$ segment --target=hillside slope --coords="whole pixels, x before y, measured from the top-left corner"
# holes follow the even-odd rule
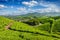
[[[21,22],[19,22],[12,20],[2,17],[0,17],[0,29],[3,29],[1,30],[0,31],[0,40],[49,40],[47,39],[52,40],[60,40],[60,35],[56,35],[58,34],[54,35],[47,33],[49,32],[39,30],[33,27]],[[8,28],[10,29],[8,30],[4,28],[9,25],[12,21],[12,25]]]

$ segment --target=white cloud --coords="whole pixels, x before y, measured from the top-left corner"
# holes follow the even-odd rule
[[[56,4],[48,3],[46,2],[44,3],[44,2],[41,2],[41,3],[39,2],[38,4],[36,3],[37,5],[39,4],[41,6],[45,7],[45,8],[37,8],[37,9],[28,8],[28,9],[26,7],[20,7],[20,8],[17,8],[17,11],[14,12],[14,14],[19,15],[19,14],[26,14],[26,13],[39,12],[39,13],[45,13],[45,12],[60,12],[60,8]],[[34,5],[33,6],[29,4],[28,2],[24,2],[27,5],[28,3],[29,5],[28,5],[30,7],[36,6]],[[39,3],[40,3],[40,4]]]
[[[35,12],[43,13],[48,12],[60,12],[60,8],[54,4],[50,4],[49,6],[46,6],[46,8],[41,8],[43,9],[38,8],[40,9],[35,9],[29,8],[27,9],[24,7],[17,8],[18,11],[17,11],[14,13],[18,12],[18,14],[23,14]]]
[[[21,3],[30,7],[36,6],[38,3],[37,1],[33,1],[27,2],[26,3],[25,1]]]
[[[4,5],[0,5],[0,8],[4,8],[5,6]]]
[[[40,13],[47,12],[60,12],[60,9],[56,4],[48,2],[42,1],[39,2],[35,1],[31,1],[29,2],[22,2],[22,4],[24,4],[30,7],[36,6],[37,5],[45,7],[45,8],[40,9],[42,8],[37,9],[39,8],[35,9],[30,9],[30,8],[27,10],[24,11],[33,12],[42,12]]]
[[[19,13],[16,15],[21,14],[26,14],[28,12],[26,8],[24,7],[20,7],[16,9],[18,10],[13,12],[14,13]]]
[[[40,6],[47,7],[51,5],[51,3],[49,2],[40,1],[39,4]]]
[[[21,8],[17,8],[17,10],[21,11],[25,11],[27,9],[24,7],[19,7]]]
[[[52,12],[60,12],[60,8],[55,5],[50,5],[47,9],[48,13],[49,11]]]
[[[11,8],[14,8],[12,5]]]
[[[0,15],[7,15],[11,12],[5,10],[0,10]]]
[[[60,12],[60,8],[56,5],[55,4],[51,4],[47,6],[46,7],[46,8],[39,9],[35,10],[42,13],[43,12]]]
[[[21,14],[32,13],[30,12],[34,12],[36,11],[30,8],[27,9],[26,7],[19,7],[21,8],[17,8],[18,12],[20,12]]]
[[[39,2],[35,1],[31,1],[29,2],[22,2],[23,4],[28,6],[29,8],[28,9],[25,7],[20,7],[16,9],[18,10],[16,10],[12,12],[11,13],[10,11],[8,12],[6,11],[7,12],[3,12],[1,11],[0,13],[2,13],[2,15],[5,15],[10,13],[10,15],[17,15],[29,13],[34,12],[44,13],[47,12],[60,12],[60,7],[59,7],[55,4],[47,2]],[[30,8],[31,7],[33,7],[37,5],[38,6],[42,6],[46,8],[36,8],[38,9]],[[8,6],[2,5],[0,5],[0,8],[6,8]],[[10,6],[8,7],[13,8],[13,6]]]
[[[0,4],[0,8],[7,8],[7,6],[3,5]]]

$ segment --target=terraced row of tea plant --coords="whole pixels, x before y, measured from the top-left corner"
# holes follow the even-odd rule
[[[13,21],[7,18],[1,17],[0,18],[0,29],[4,29],[5,25],[6,26],[11,22]]]
[[[41,29],[35,28],[36,27],[30,26],[30,25],[21,22],[14,21],[6,18],[8,18],[0,17],[0,20],[1,22],[0,22],[1,24],[0,25],[6,24],[4,26],[0,26],[1,28],[0,29],[3,29],[7,26],[12,22],[12,25],[10,26],[9,30],[0,30],[0,40],[48,40],[49,39],[49,40],[60,40],[60,35],[59,34],[51,34],[49,32],[45,31],[46,29],[49,29],[47,27],[49,27],[50,25],[48,22],[47,25],[46,24],[42,24],[41,27],[43,27],[44,30],[41,30]],[[45,27],[42,26],[44,25]],[[46,29],[45,28],[46,27]],[[47,26],[48,25],[48,26]]]

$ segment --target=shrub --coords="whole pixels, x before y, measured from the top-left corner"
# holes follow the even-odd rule
[[[48,31],[49,31],[50,27],[50,23],[44,23],[46,24],[39,25],[37,28],[41,30]]]
[[[55,21],[53,31],[56,32],[60,32],[60,19],[59,19]]]
[[[25,22],[24,23],[34,26],[34,25],[38,25],[40,23],[38,19],[31,19]]]

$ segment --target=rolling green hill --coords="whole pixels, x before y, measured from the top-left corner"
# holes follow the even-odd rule
[[[19,22],[6,18],[0,16],[0,28],[1,30],[0,30],[0,40],[60,40],[60,35],[56,33],[50,33],[47,31],[46,30],[50,30],[48,29],[50,25],[49,23],[43,24],[41,26],[38,26],[37,28],[21,22]],[[8,29],[5,29],[6,27],[8,27]],[[12,23],[11,25],[10,23]],[[40,29],[38,29],[39,27]],[[45,27],[47,27],[45,28]],[[59,24],[58,24],[59,25]],[[41,28],[42,28],[42,29]],[[57,29],[56,30],[57,30]],[[51,31],[51,30],[50,31]]]

